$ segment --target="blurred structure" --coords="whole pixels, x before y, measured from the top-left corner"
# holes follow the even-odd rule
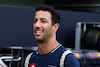
[[[0,57],[0,67],[8,67],[2,60]]]
[[[46,2],[47,4],[55,6],[57,9],[63,10],[76,11],[89,12],[100,12],[100,0],[56,0],[50,1],[52,0],[46,0]]]
[[[19,6],[23,7],[21,6],[26,7],[34,7],[38,4],[45,4],[54,6],[56,9],[62,10],[75,11],[89,12],[100,12],[100,0],[0,0],[0,5],[6,5],[15,6]]]
[[[90,50],[100,50],[100,22],[78,22],[76,25],[76,31],[75,35],[76,33],[75,39],[76,37],[75,42],[75,49],[78,50],[83,50],[81,49]]]

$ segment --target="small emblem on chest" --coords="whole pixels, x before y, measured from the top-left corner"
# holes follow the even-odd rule
[[[31,62],[30,67],[36,67],[36,63],[32,63]]]

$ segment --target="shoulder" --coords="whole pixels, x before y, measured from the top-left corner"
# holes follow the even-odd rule
[[[73,54],[69,54],[66,58],[65,63],[65,67],[80,67],[79,61],[78,60]]]
[[[65,55],[65,58],[64,63],[65,67],[80,67],[80,65],[78,59],[73,55],[74,54],[67,51],[69,50],[69,51],[71,50],[67,49],[62,45],[60,48],[61,52],[61,55],[65,53],[64,57]]]

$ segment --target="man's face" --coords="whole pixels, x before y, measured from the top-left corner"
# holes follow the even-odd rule
[[[35,15],[34,20],[33,29],[34,35],[37,41],[44,41],[52,37],[54,32],[53,33],[53,29],[51,17],[52,17],[50,13],[51,12],[45,11],[39,10],[41,11],[37,11]]]

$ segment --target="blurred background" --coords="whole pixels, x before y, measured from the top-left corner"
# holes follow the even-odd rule
[[[37,44],[35,39],[33,35],[32,29],[33,21],[35,10],[35,6],[39,4],[45,4],[50,5],[55,7],[57,11],[61,14],[61,21],[59,30],[57,32],[57,40],[66,47],[66,48],[71,49],[76,58],[79,60],[80,64],[81,67],[100,67],[100,0],[0,0],[0,57],[3,61],[8,67],[21,67],[23,60],[30,52],[37,50]]]
[[[34,7],[38,4],[45,4],[54,6],[56,9],[62,10],[75,11],[88,12],[100,12],[100,0],[0,0],[0,5],[5,5],[14,6],[27,7]]]

